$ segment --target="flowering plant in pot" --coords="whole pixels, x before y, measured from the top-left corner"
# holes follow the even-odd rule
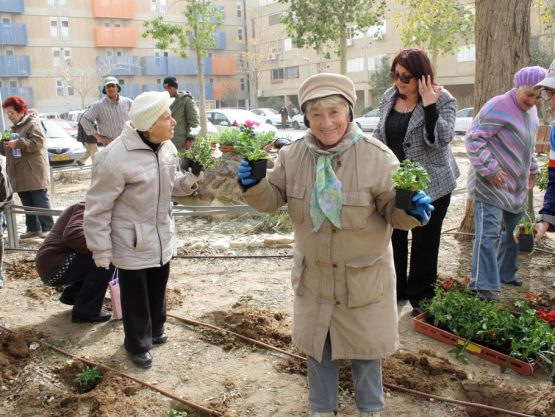
[[[184,152],[180,153],[180,156],[183,156],[180,166],[182,170],[187,171],[190,167],[192,173],[198,176],[201,171],[205,171],[210,169],[221,159],[222,154],[217,143],[214,149],[210,140],[199,136],[194,142],[192,146]]]
[[[1,140],[2,141],[8,141],[12,140],[12,134],[11,129],[7,129],[2,133]]]
[[[244,125],[239,128],[239,135],[234,147],[236,152],[249,162],[252,169],[251,179],[258,180],[266,176],[267,161],[271,158],[263,148],[274,139],[273,138],[274,134],[256,133],[254,129],[260,124],[258,122],[247,120]]]
[[[446,290],[441,287],[437,287],[433,298],[422,303],[422,307],[427,311],[427,320],[440,328],[444,328],[464,339],[465,343],[458,345],[450,352],[463,362],[467,362],[464,353],[471,340],[525,362],[539,361],[543,364],[550,366],[555,356],[555,332],[545,317],[546,313],[542,310],[537,308],[537,298],[527,295],[525,299],[514,301],[515,310],[511,311],[499,303],[484,300],[465,290]]]
[[[414,162],[407,159],[403,161],[393,175],[392,178],[393,183],[396,189],[396,207],[402,209],[409,211],[413,208],[412,196],[419,191],[424,191],[429,181],[429,174],[423,166],[417,162]]]

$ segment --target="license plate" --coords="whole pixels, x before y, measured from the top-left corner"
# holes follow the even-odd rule
[[[51,159],[53,161],[59,161],[70,160],[70,157],[66,155],[61,155],[63,156],[52,156]]]

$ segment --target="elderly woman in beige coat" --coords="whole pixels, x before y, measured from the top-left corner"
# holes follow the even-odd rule
[[[287,202],[295,233],[294,264],[292,270],[292,285],[295,292],[293,343],[308,356],[309,404],[315,416],[333,416],[336,411],[339,367],[338,359],[351,359],[356,403],[361,416],[378,416],[384,405],[380,359],[395,352],[399,345],[395,277],[390,240],[393,227],[407,230],[425,223],[433,207],[429,205],[430,199],[423,192],[415,198],[417,208],[412,215],[395,207],[395,194],[391,178],[399,163],[393,153],[383,143],[364,135],[352,120],[356,94],[353,82],[343,75],[324,73],[311,76],[299,87],[299,98],[308,130],[304,138],[281,150],[274,168],[268,171],[265,178],[253,178],[247,161],[242,161],[238,173],[245,201],[259,211],[272,212]]]

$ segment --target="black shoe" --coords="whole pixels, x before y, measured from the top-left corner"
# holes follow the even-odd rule
[[[135,353],[128,352],[128,354],[132,362],[139,367],[144,368],[150,368],[152,365],[152,356],[151,354],[148,350],[147,352]]]
[[[523,285],[523,282],[517,279],[516,280],[509,282],[504,283],[504,284],[511,285],[515,286],[520,287]]]
[[[110,312],[103,308],[102,308],[99,314],[94,316],[72,312],[72,323],[85,323],[104,322],[110,320],[111,316]]]
[[[168,338],[167,334],[163,333],[161,335],[152,337],[152,343],[155,344],[163,344],[167,342]]]
[[[75,303],[75,298],[71,296],[64,293],[63,292],[59,299],[60,302],[67,305],[73,306]]]

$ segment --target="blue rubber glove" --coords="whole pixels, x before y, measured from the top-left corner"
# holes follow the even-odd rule
[[[238,168],[237,175],[242,184],[246,186],[254,184],[259,181],[248,177],[250,177],[252,173],[252,169],[248,162],[249,161],[243,160],[242,159]]]
[[[412,198],[415,207],[408,213],[416,217],[420,217],[424,223],[428,222],[430,218],[430,213],[434,211],[434,207],[430,203],[432,202],[431,198],[422,191],[417,192]]]

